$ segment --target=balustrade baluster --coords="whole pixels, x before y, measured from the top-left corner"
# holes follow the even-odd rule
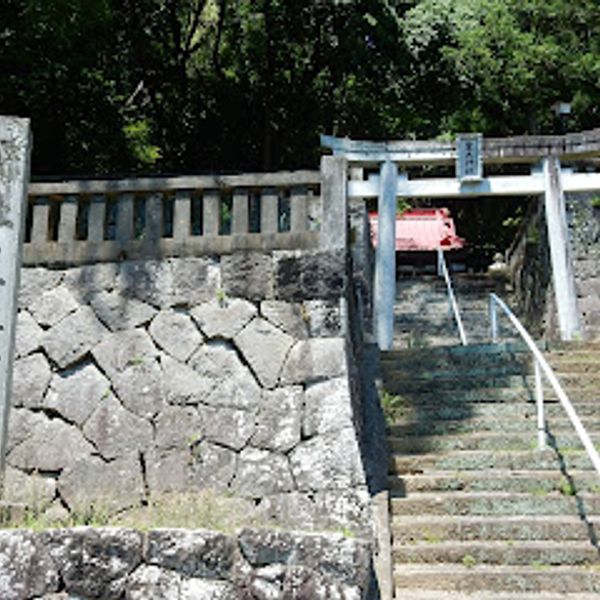
[[[105,195],[94,195],[91,199],[89,210],[88,223],[88,241],[93,242],[100,242],[104,241],[104,237],[106,208]]]
[[[116,240],[121,243],[129,241],[134,239],[134,221],[135,199],[134,194],[129,193],[119,195],[117,201],[117,212],[116,235]]]
[[[248,233],[249,227],[249,195],[247,190],[242,188],[234,189],[233,200],[232,225],[232,234],[244,234]]]
[[[290,232],[303,232],[307,230],[307,193],[308,191],[306,187],[294,187],[291,191],[291,196],[290,200],[291,206],[291,217]]]
[[[180,191],[176,193],[175,200],[173,222],[173,238],[177,241],[185,241],[189,238],[191,231],[191,192],[187,191]]]
[[[46,243],[49,239],[49,216],[50,208],[48,198],[44,197],[38,197],[35,201],[33,209],[33,216],[31,234],[31,242],[34,244]]]
[[[74,241],[76,236],[76,225],[78,206],[78,200],[76,195],[69,195],[64,197],[60,205],[60,213],[58,233],[58,243],[70,243]]]
[[[274,188],[267,188],[263,190],[261,197],[261,233],[265,234],[278,233],[279,202],[279,197],[278,190]]]
[[[220,196],[219,190],[209,190],[204,192],[203,197],[203,235],[210,236],[215,236],[219,234]]]

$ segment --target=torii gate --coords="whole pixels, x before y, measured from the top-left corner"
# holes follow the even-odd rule
[[[395,221],[397,197],[414,198],[462,198],[488,196],[544,195],[554,286],[561,339],[570,341],[580,333],[580,323],[569,244],[564,192],[600,191],[600,173],[577,173],[570,169],[561,169],[561,162],[594,158],[600,156],[600,128],[591,131],[561,136],[529,136],[483,140],[478,134],[459,136],[456,142],[420,141],[401,141],[373,142],[321,136],[321,144],[333,151],[334,155],[345,157],[350,167],[378,168],[379,172],[365,180],[349,180],[347,186],[347,198],[378,198],[378,242],[376,252],[374,296],[374,331],[380,349],[386,350],[392,347],[395,297]],[[455,165],[460,174],[455,178],[427,178],[412,180],[401,170],[410,166]],[[506,175],[486,177],[482,173],[484,164],[518,164],[531,164],[531,175]]]

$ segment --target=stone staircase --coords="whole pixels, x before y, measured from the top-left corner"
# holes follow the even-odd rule
[[[394,575],[397,599],[416,600],[556,600],[560,598],[584,600],[600,597],[600,558],[597,536],[600,532],[600,482],[564,411],[550,390],[546,392],[547,421],[551,446],[542,452],[536,448],[536,416],[533,385],[528,355],[515,343],[396,350],[382,354],[383,387],[391,395],[396,417],[388,432],[392,455],[390,474]],[[600,343],[558,347],[547,353],[593,440],[600,439]]]
[[[396,288],[394,348],[415,348],[457,344],[460,340],[453,314],[450,310],[445,280],[432,274],[398,279]],[[488,312],[489,292],[495,292],[510,305],[511,296],[504,283],[484,275],[462,274],[451,274],[452,282],[469,344],[489,341],[489,321]],[[501,321],[501,333],[506,337],[512,336],[512,331],[504,326]]]

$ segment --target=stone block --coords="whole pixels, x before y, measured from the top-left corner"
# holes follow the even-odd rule
[[[62,368],[67,367],[84,357],[93,347],[100,343],[107,333],[106,329],[96,317],[90,307],[82,306],[75,312],[66,317],[47,331],[43,341],[43,346],[50,358]]]
[[[93,349],[93,355],[102,370],[112,380],[120,373],[126,371],[129,367],[151,362],[158,357],[158,352],[146,330],[136,329],[108,334],[102,343]]]
[[[202,336],[188,315],[172,310],[163,310],[153,319],[148,331],[156,344],[172,357],[184,363],[199,346],[203,341]]]
[[[147,563],[167,570],[171,570],[193,578],[220,579],[227,579],[233,566],[236,547],[235,539],[225,534],[203,530],[192,531],[176,530],[153,530],[148,533],[147,550]]]
[[[309,330],[308,331],[309,318],[304,306],[300,303],[295,303],[276,300],[266,300],[261,303],[260,308],[263,317],[289,335],[297,339],[307,339]]]
[[[226,407],[204,407],[200,409],[204,425],[203,432],[203,436],[207,441],[239,451],[245,446],[254,433],[256,424],[256,418],[253,412],[245,410]]]
[[[195,600],[199,599],[206,600],[240,600],[240,595],[233,585],[227,582],[221,581],[212,581],[204,579],[193,578],[191,579],[183,579],[181,585],[181,595],[179,600]]]
[[[281,383],[285,385],[303,383],[307,383],[347,375],[347,364],[345,342],[344,338],[314,338],[314,339],[298,341],[292,348],[289,353],[281,374]]]
[[[4,600],[20,600],[42,596],[58,590],[60,582],[59,574],[47,551],[34,533],[26,531],[0,530],[0,591],[0,597]]]
[[[256,431],[251,440],[252,445],[264,449],[282,452],[287,452],[293,448],[299,443],[301,436],[302,413],[304,398],[302,387],[294,386],[263,392],[262,399],[257,419]]]
[[[352,407],[349,382],[347,378],[338,378],[308,385],[305,395],[305,408],[302,429],[304,438],[308,438],[331,431],[353,426]]]
[[[191,311],[192,316],[206,337],[211,338],[232,339],[258,312],[253,303],[237,298],[221,300],[216,299],[200,304]]]
[[[147,420],[135,415],[124,408],[114,396],[110,395],[96,408],[85,424],[83,430],[85,437],[90,440],[105,459],[109,460],[127,456],[135,455],[151,446],[153,435],[152,426]]]
[[[225,406],[253,410],[258,407],[261,397],[261,390],[250,370],[239,359],[236,351],[229,343],[222,341],[217,341],[204,344],[199,349],[191,358],[189,363],[200,376],[215,383],[210,392],[203,400],[204,403],[216,406]]]
[[[136,415],[145,418],[153,418],[164,406],[162,379],[162,372],[157,360],[149,357],[138,362],[132,361],[126,369],[114,375],[112,381],[115,390],[124,407]]]
[[[354,429],[347,428],[337,431],[328,433],[299,444],[290,454],[290,460],[293,476],[299,490],[308,491],[342,489],[351,488],[365,483],[365,476],[360,454],[360,450]]]
[[[118,458],[109,463],[95,456],[91,456],[77,460],[68,468],[61,473],[58,483],[59,494],[71,511],[77,514],[85,514],[92,509],[101,514],[111,514],[133,506],[139,505],[144,495],[144,485],[140,462],[137,455],[132,455]]]
[[[142,561],[143,538],[141,533],[127,529],[82,527],[75,529],[66,529],[50,530],[42,535],[51,557],[57,566],[67,592],[72,595],[101,600],[112,600],[123,596],[128,576]]]
[[[116,286],[119,265],[115,263],[98,263],[96,264],[71,268],[66,271],[64,279],[65,283],[76,298],[81,302],[87,303],[97,294],[104,291],[112,291]]]
[[[127,582],[125,600],[181,600],[180,593],[181,577],[178,573],[167,570],[163,570],[155,566],[150,566],[142,565],[135,570],[129,577]]]
[[[28,508],[41,512],[51,504],[55,497],[56,493],[56,483],[55,479],[37,474],[29,474],[9,466],[5,470],[3,480],[3,500],[10,502],[20,503],[25,504]]]
[[[56,411],[66,420],[82,426],[95,408],[110,392],[110,381],[91,363],[86,364],[54,375],[43,403],[44,407]]]
[[[271,298],[273,293],[273,271],[272,256],[266,253],[254,252],[236,252],[230,255],[223,256],[221,260],[221,267],[222,287],[227,296],[242,298],[249,300],[260,300]]]
[[[76,310],[79,306],[77,301],[65,285],[60,286],[44,292],[39,295],[29,304],[28,309],[38,324],[43,327],[51,327]]]
[[[192,461],[191,448],[185,449],[159,450],[151,450],[145,454],[146,472],[146,480],[150,496],[173,492],[188,492],[193,489],[192,480]]]
[[[191,447],[191,458],[192,484],[197,488],[220,490],[227,490],[235,472],[237,460],[237,453],[232,450],[200,440]]]
[[[172,305],[177,306],[191,307],[215,298],[221,286],[221,274],[218,260],[208,257],[199,257],[197,258],[175,258],[170,261],[172,270],[173,292]]]
[[[7,453],[11,452],[14,447],[19,444],[32,435],[35,430],[46,422],[47,418],[43,413],[37,412],[32,412],[26,409],[13,407],[9,412],[9,422],[7,444]]]
[[[21,310],[18,314],[17,319],[15,347],[15,354],[16,358],[24,357],[38,350],[41,346],[44,333],[40,326],[36,322],[33,318],[30,313],[25,310]]]
[[[98,318],[112,331],[117,331],[135,328],[148,322],[153,318],[157,311],[156,309],[148,304],[132,298],[126,298],[117,291],[101,291],[93,296],[90,300],[90,304]]]
[[[159,308],[163,308],[171,306],[173,302],[173,277],[171,266],[167,261],[147,260],[139,260],[137,261],[127,261],[120,264],[118,276],[118,291],[127,298],[133,298]]]
[[[8,464],[22,470],[31,471],[57,472],[69,467],[79,458],[91,455],[94,451],[93,445],[86,441],[79,430],[59,419],[50,419],[45,417],[33,421],[34,428],[24,440],[12,449],[7,458]]]
[[[155,421],[155,432],[154,447],[160,450],[187,449],[195,442],[202,437],[204,428],[202,418],[198,411],[195,407],[181,406],[168,406],[158,415]]]
[[[343,337],[343,331],[339,299],[335,301],[317,300],[311,300],[303,303],[304,310],[307,320],[310,337]]]
[[[288,353],[294,342],[294,338],[284,333],[279,329],[267,321],[261,318],[254,318],[233,340],[263,387],[274,388],[277,384],[281,370]]]
[[[164,354],[161,358],[163,394],[166,402],[172,405],[196,405],[206,401],[218,383],[219,380],[215,377],[204,375],[191,367],[175,360]]]
[[[285,456],[267,451],[253,448],[246,448],[239,454],[236,475],[233,485],[236,492],[243,496],[257,498],[265,495],[291,491],[294,487],[288,460]]]
[[[42,267],[30,268],[32,267],[22,267],[20,275],[19,304],[19,308],[26,309],[43,293],[51,290],[59,284],[63,276],[63,272]]]
[[[26,357],[16,360],[13,367],[12,405],[16,407],[39,408],[43,405],[43,400],[52,376],[49,364],[45,357],[42,353],[36,353]]]
[[[274,298],[279,300],[294,301],[302,301],[316,299],[338,299],[345,294],[347,283],[345,254],[341,251],[323,251],[317,252],[295,251],[273,252],[274,266]]]

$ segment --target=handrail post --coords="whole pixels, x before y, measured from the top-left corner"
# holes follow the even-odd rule
[[[493,344],[498,342],[498,326],[497,311],[495,299],[494,295],[490,293],[489,302],[489,314],[491,329],[491,336]]]
[[[461,343],[464,347],[468,344],[462,321],[453,289],[452,284],[443,253],[442,249],[438,247],[437,251],[438,253],[438,275],[443,277],[445,280],[449,301],[450,310],[453,314],[458,328]]]
[[[540,365],[538,360],[534,356],[535,378],[535,392],[536,396],[537,418],[538,446],[539,450],[544,450],[546,447],[546,432],[544,408],[544,397]]]

